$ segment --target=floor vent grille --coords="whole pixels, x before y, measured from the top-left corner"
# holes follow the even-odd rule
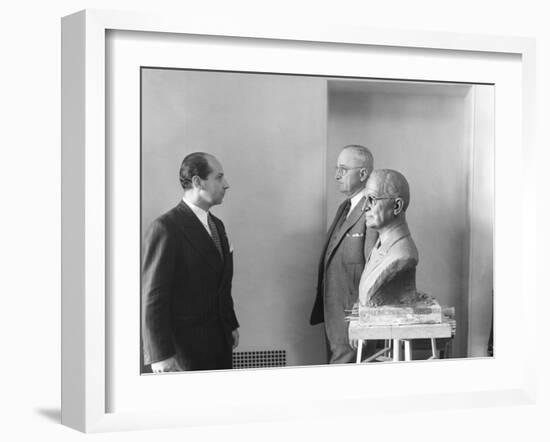
[[[272,367],[282,367],[286,366],[286,350],[265,350],[263,351],[251,351],[237,352],[233,353],[233,368],[236,369],[259,368]]]

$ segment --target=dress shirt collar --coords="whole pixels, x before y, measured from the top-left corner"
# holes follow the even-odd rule
[[[406,222],[402,222],[385,231],[380,233],[379,241],[380,241],[381,248],[384,252],[390,249],[396,242],[405,237],[410,235],[410,231]]]
[[[359,192],[359,193],[353,196],[350,200],[350,208],[347,215],[349,216],[349,215],[354,209],[360,200],[365,196],[364,193],[365,192]]]
[[[194,204],[184,197],[182,199],[188,206],[197,217],[201,223],[206,229],[209,233],[210,235],[210,229],[208,225],[208,216],[209,212],[201,208]]]

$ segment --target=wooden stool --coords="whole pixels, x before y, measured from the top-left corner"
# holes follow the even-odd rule
[[[374,340],[384,339],[385,343],[383,349],[368,357],[364,362],[370,362],[380,357],[397,361],[403,360],[408,361],[412,360],[412,350],[411,341],[414,339],[430,339],[432,354],[429,359],[438,359],[436,338],[450,338],[452,334],[451,322],[445,322],[438,324],[415,324],[411,325],[371,326],[360,323],[359,320],[351,320],[349,330],[349,337],[358,341],[358,346],[356,362],[361,364],[363,341],[376,339]],[[402,352],[401,343],[403,343],[404,348],[404,352]]]

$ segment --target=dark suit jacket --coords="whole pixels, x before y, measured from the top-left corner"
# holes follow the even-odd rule
[[[337,221],[345,207],[345,202],[341,204],[337,211],[335,218],[329,230],[319,265],[317,291],[314,306],[311,314],[310,323],[314,325],[325,321],[328,339],[332,342],[348,343],[347,326],[344,309],[350,309],[357,300],[359,283],[366,259],[377,238],[376,232],[366,229],[364,212],[362,210],[364,199],[361,199],[350,214],[339,230],[335,232]],[[338,305],[325,305],[326,295]],[[333,234],[337,236],[331,240]]]
[[[142,269],[142,330],[145,364],[150,364],[176,355],[185,369],[204,369],[204,361],[218,354],[231,355],[232,331],[239,326],[234,310],[231,289],[233,270],[233,260],[224,226],[221,220],[213,216],[221,241],[224,258],[223,261],[211,237],[191,209],[182,201],[177,206],[154,221],[146,232],[143,244]]]

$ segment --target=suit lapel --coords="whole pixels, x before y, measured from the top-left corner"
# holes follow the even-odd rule
[[[222,264],[222,261],[214,243],[212,239],[202,224],[197,217],[187,205],[182,200],[177,207],[177,213],[180,219],[177,223],[183,233],[198,253],[200,253],[214,269],[219,270]]]
[[[353,210],[341,226],[341,227],[338,231],[333,233],[338,236],[335,239],[331,244],[331,248],[327,252],[327,258],[326,262],[328,262],[332,254],[336,248],[340,243],[345,234],[356,224],[361,217],[363,212],[362,209],[364,201],[364,196],[355,206]]]
[[[362,208],[364,203],[365,197],[361,198],[347,218],[344,222],[340,231],[341,232],[346,233],[349,229],[355,225],[363,213]]]
[[[332,236],[344,209],[346,205],[346,199],[340,205],[337,210],[336,214],[330,227],[327,234],[326,239],[321,256],[321,261],[320,265],[322,266],[326,261],[328,257],[328,247],[330,243]]]
[[[385,244],[381,244],[380,236],[371,250],[371,252],[368,259],[367,264],[373,267],[377,266],[385,257],[396,243],[405,237],[410,236],[410,232],[407,225],[400,225],[393,233],[394,237],[391,241],[387,241]]]
[[[339,220],[342,215],[343,210],[345,210],[347,202],[347,200],[344,200],[339,207],[329,230],[328,235],[329,239],[327,241],[327,246],[330,239],[330,238],[334,232]]]
[[[386,255],[394,245],[396,243],[402,239],[410,235],[410,231],[407,225],[403,224],[395,229],[392,233],[394,238],[390,241],[387,241],[386,244],[381,245],[380,253]]]

